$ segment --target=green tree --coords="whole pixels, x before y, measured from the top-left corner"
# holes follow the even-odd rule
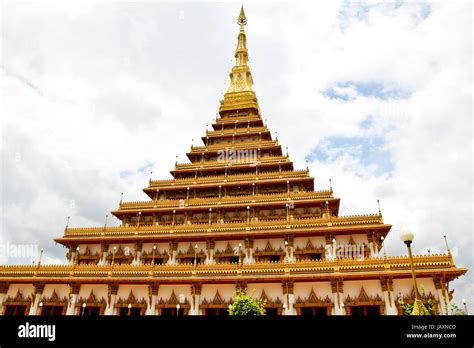
[[[245,289],[239,289],[236,293],[232,304],[229,309],[229,315],[234,316],[261,316],[266,315],[265,304],[266,300],[255,300],[247,294]]]

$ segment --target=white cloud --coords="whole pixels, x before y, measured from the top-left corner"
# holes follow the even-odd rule
[[[147,184],[149,172],[137,170],[150,164],[155,177],[167,177],[178,153],[181,163],[193,137],[196,143],[217,112],[218,104],[227,83],[237,32],[235,20],[240,4],[230,6],[220,3],[89,3],[85,6],[20,3],[4,3],[1,65],[2,115],[2,221],[0,241],[28,241],[40,244],[62,234],[67,215],[71,215],[71,225],[102,225],[105,214],[116,207],[122,191],[126,200],[144,200],[141,188]],[[471,5],[463,2],[407,3],[359,3],[331,1],[332,2],[246,3],[248,43],[252,68],[262,112],[300,169],[312,152],[331,138],[360,138],[381,137],[394,168],[389,172],[379,173],[354,151],[324,160],[316,159],[309,165],[318,189],[327,188],[331,176],[336,194],[342,198],[341,214],[376,213],[376,198],[381,200],[385,221],[394,225],[386,246],[389,253],[405,253],[396,233],[407,223],[416,232],[415,251],[444,250],[443,231],[448,234],[451,248],[459,250],[455,262],[472,269],[472,78]],[[377,82],[384,88],[402,90],[402,96],[381,98],[363,94],[347,81],[364,84]],[[456,298],[473,298],[471,272],[455,282]],[[64,250],[49,243],[46,247],[48,260],[63,260]],[[349,100],[326,97],[323,92],[333,86]],[[370,116],[373,121],[365,128],[360,125]]]

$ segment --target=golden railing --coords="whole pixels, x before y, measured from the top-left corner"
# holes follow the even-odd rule
[[[307,169],[302,170],[280,171],[265,172],[256,174],[254,173],[219,175],[206,176],[194,178],[184,178],[160,180],[150,180],[148,188],[153,188],[161,186],[178,185],[206,183],[234,182],[244,180],[254,180],[258,181],[263,179],[280,178],[309,177],[309,173]]]
[[[246,195],[230,196],[203,198],[175,199],[142,201],[130,202],[120,202],[119,209],[159,208],[172,207],[183,207],[208,206],[230,204],[241,204],[269,202],[288,200],[292,200],[294,201],[310,199],[324,199],[333,198],[333,195],[331,191],[295,192],[281,193]]]
[[[0,278],[29,278],[33,281],[38,278],[52,277],[57,278],[80,277],[91,278],[102,278],[119,277],[138,279],[142,278],[147,279],[154,276],[164,278],[174,278],[183,277],[190,280],[196,277],[205,278],[215,278],[227,276],[231,277],[238,276],[249,277],[255,275],[281,277],[287,277],[291,275],[297,277],[307,275],[312,276],[338,274],[351,274],[363,272],[368,273],[379,273],[390,271],[392,275],[398,272],[411,276],[410,263],[408,256],[391,256],[360,259],[345,259],[285,262],[232,263],[198,264],[129,265],[45,265],[0,265]],[[419,272],[437,270],[443,270],[443,272],[451,272],[456,275],[460,275],[466,272],[466,268],[458,268],[454,266],[452,255],[448,254],[414,255],[414,267]]]
[[[210,131],[206,131],[206,135],[209,136],[219,135],[236,134],[244,134],[248,133],[265,132],[269,129],[265,126],[262,127],[255,127],[239,128]]]
[[[241,231],[253,231],[283,229],[287,230],[307,228],[313,230],[319,228],[370,225],[383,225],[382,215],[374,214],[372,215],[361,215],[332,217],[324,217],[318,218],[314,217],[285,219],[268,219],[257,221],[233,222],[191,223],[172,224],[160,225],[135,225],[131,226],[83,227],[76,228],[68,227],[64,233],[64,237],[85,237],[116,236],[139,235],[143,236],[152,235],[191,234],[195,233],[200,234],[205,234],[215,232],[224,232],[232,234]]]
[[[236,142],[232,143],[222,143],[205,146],[191,146],[191,153],[200,153],[212,150],[219,150],[249,148],[257,148],[257,147],[261,148],[278,146],[278,140],[263,140],[259,141]]]
[[[281,161],[283,163],[287,162],[289,158],[286,154],[283,156],[259,157],[257,162],[253,159],[244,159],[237,162],[224,162],[216,160],[216,161],[195,162],[191,163],[180,163],[176,164],[176,169],[197,168],[210,167],[215,166],[222,167],[226,165],[232,166],[236,165],[249,164],[255,164],[276,162],[277,163]]]
[[[238,121],[238,124],[244,124],[249,122],[247,121],[256,121],[261,120],[263,119],[259,116],[251,115],[253,116],[247,115],[243,115],[245,116],[233,117],[219,118],[215,119],[213,124],[216,125],[222,125],[223,123],[227,125],[231,124],[235,124],[235,121]]]

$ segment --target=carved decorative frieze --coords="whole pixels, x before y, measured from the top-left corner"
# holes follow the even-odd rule
[[[179,310],[182,315],[188,315],[191,306],[188,300],[184,295],[176,296],[174,289],[168,299],[159,298],[161,299],[156,303],[156,308],[160,314],[162,313],[162,309],[166,308]]]
[[[95,307],[99,308],[99,315],[103,315],[105,311],[107,305],[106,301],[103,297],[99,299],[100,298],[97,298],[92,289],[90,293],[87,298],[82,297],[77,300],[76,303],[76,309],[77,307],[79,313],[81,313],[81,307],[82,309],[85,303],[86,307],[86,308]]]
[[[382,314],[384,313],[385,303],[381,296],[378,293],[374,296],[369,296],[362,285],[359,295],[356,297],[352,297],[347,295],[344,301],[345,310],[348,315],[351,315],[352,307],[357,306],[379,306],[379,313]]]

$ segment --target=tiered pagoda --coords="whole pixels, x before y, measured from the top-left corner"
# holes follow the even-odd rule
[[[66,226],[63,236],[54,240],[68,248],[66,265],[0,265],[0,313],[9,315],[228,315],[228,308],[237,289],[245,288],[253,297],[266,299],[267,315],[397,315],[402,313],[401,303],[414,303],[414,289],[408,256],[387,256],[382,250],[383,242],[392,227],[384,222],[380,210],[372,215],[339,216],[340,199],[334,196],[333,190],[315,191],[314,181],[307,168],[297,169],[263,120],[256,95],[253,89],[244,27],[247,21],[243,9],[238,17],[239,31],[235,56],[235,64],[230,73],[230,85],[220,105],[218,117],[202,137],[203,146],[192,146],[187,155],[189,163],[175,163],[171,179],[151,180],[144,190],[148,200],[140,202],[120,201],[119,208],[111,213],[122,222],[118,227],[105,226],[76,228]],[[450,250],[442,254],[414,255],[416,274],[422,298],[433,302],[435,313],[446,314],[452,295],[448,287],[450,282],[468,270],[455,267]]]

